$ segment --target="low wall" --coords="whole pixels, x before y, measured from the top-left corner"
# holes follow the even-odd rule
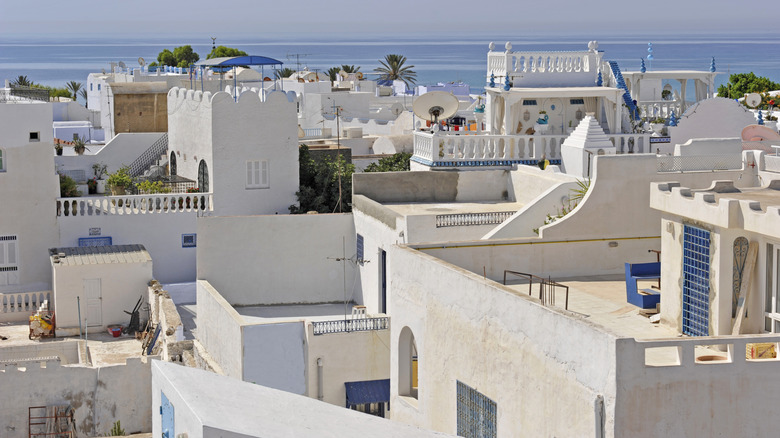
[[[197,339],[210,355],[217,363],[225,374],[238,379],[242,378],[243,357],[242,352],[242,329],[243,319],[221,295],[207,281],[199,280],[197,284],[197,316],[198,322]]]
[[[38,343],[31,345],[27,345],[9,346],[0,348],[0,361],[28,360],[36,360],[36,358],[45,358],[58,357],[60,365],[76,364],[80,364],[80,350],[83,345],[82,341],[65,341],[63,342],[52,342]]]
[[[168,293],[163,289],[159,283],[153,281],[153,285],[148,288],[147,293],[147,297],[150,307],[151,322],[153,326],[161,325],[161,334],[156,343],[160,346],[159,353],[162,360],[167,361],[180,361],[183,350],[192,350],[192,341],[185,341],[183,331],[184,328],[175,304]]]
[[[495,200],[505,200],[509,198],[507,185],[509,172],[502,170],[487,170],[478,172],[437,172],[423,171],[372,173],[353,174],[353,195],[363,195],[380,203],[393,202],[481,202]]]
[[[36,312],[43,302],[48,301],[50,308],[53,308],[53,296],[52,291],[38,291],[36,292],[0,293],[0,323],[15,322],[28,322],[31,315]]]
[[[78,436],[102,436],[108,434],[114,422],[119,421],[127,433],[149,432],[152,428],[151,375],[149,358],[128,358],[125,364],[92,368],[80,366],[62,366],[58,360],[47,360],[40,362],[20,364],[9,364],[0,369],[0,385],[4,394],[14,399],[6,401],[0,411],[0,422],[3,438],[28,438],[28,407],[52,405],[70,405],[74,410]]]
[[[615,436],[648,437],[666,436],[689,437],[714,436],[771,436],[777,433],[773,420],[777,414],[776,407],[780,401],[780,380],[774,377],[780,370],[780,359],[746,360],[746,345],[754,343],[779,342],[780,336],[743,336],[707,337],[650,341],[637,341],[633,339],[618,339],[616,345],[617,377],[617,390],[615,402]],[[700,356],[697,346],[723,346],[725,351],[716,351],[714,355],[721,356],[727,360],[709,362],[694,359]],[[673,361],[664,365],[647,364],[654,349],[672,350]]]

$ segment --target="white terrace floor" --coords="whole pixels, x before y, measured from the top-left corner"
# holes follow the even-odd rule
[[[519,211],[525,204],[520,202],[500,201],[485,201],[481,202],[426,203],[405,202],[399,203],[383,202],[382,205],[390,209],[403,216],[411,215],[432,214],[456,214],[479,213],[487,213],[511,211]]]
[[[248,323],[254,324],[259,323],[269,323],[288,322],[306,320],[320,321],[343,320],[345,317],[345,305],[341,303],[339,304],[324,304],[290,305],[254,306],[238,306],[234,308],[243,318]],[[346,307],[347,317],[351,317],[351,310],[354,303],[347,303]]]

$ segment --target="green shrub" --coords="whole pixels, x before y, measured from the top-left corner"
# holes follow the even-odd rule
[[[77,189],[77,185],[75,181],[70,177],[66,175],[61,174],[59,175],[60,181],[60,197],[77,197],[81,196],[81,192]]]
[[[133,180],[129,173],[129,166],[123,166],[115,172],[110,174],[106,184],[110,188],[118,187],[122,187],[126,188],[132,186]]]

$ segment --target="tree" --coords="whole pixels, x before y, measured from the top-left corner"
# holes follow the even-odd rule
[[[356,67],[353,65],[341,65],[341,70],[342,70],[347,73],[355,73],[359,72],[360,68],[360,66]]]
[[[331,68],[327,70],[327,74],[332,84],[337,80],[339,71],[340,71],[340,67],[331,67]]]
[[[376,72],[380,73],[380,79],[385,80],[402,80],[407,86],[407,87],[414,84],[416,80],[416,72],[410,69],[415,65],[404,66],[407,60],[405,56],[394,54],[387,54],[384,59],[379,61],[381,66],[375,69]]]
[[[187,67],[196,62],[200,59],[198,54],[194,51],[190,45],[178,46],[172,51],[165,49],[158,54],[157,62],[149,65],[154,66],[159,65],[164,66],[183,67]]]
[[[82,88],[82,83],[74,81],[70,81],[67,83],[65,88],[72,93],[72,97],[75,102],[78,98],[79,92]]]
[[[224,57],[228,57],[247,56],[249,55],[245,52],[237,49],[224,46],[218,46],[212,50],[207,57],[207,59],[217,58]]]
[[[410,159],[412,154],[404,152],[400,152],[388,157],[381,158],[377,163],[372,163],[365,168],[364,172],[387,172],[410,171]]]
[[[351,181],[355,166],[349,163],[341,156],[334,160],[327,156],[317,162],[313,159],[306,144],[299,147],[299,190],[296,194],[300,205],[293,205],[289,207],[291,214],[304,214],[310,211],[316,211],[320,213],[351,212]],[[339,196],[339,173],[341,181],[341,196]]]
[[[284,78],[288,78],[294,74],[295,72],[296,71],[290,68],[283,68],[280,70],[275,71],[275,77],[278,79]]]
[[[776,90],[780,90],[780,84],[776,83],[765,77],[757,76],[752,72],[748,73],[730,74],[728,83],[718,87],[718,94],[720,97],[733,98],[742,98],[745,94],[752,93],[758,93]]]
[[[88,95],[86,87],[79,90],[79,96],[83,98],[85,102],[85,107],[89,108],[88,107]]]
[[[14,79],[11,83],[11,85],[18,87],[29,87],[33,86],[33,82],[28,79],[26,75],[21,75]]]

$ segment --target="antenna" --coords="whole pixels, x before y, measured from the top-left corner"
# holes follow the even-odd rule
[[[760,94],[756,93],[751,93],[746,95],[744,100],[745,100],[746,105],[747,105],[752,108],[755,108],[759,106],[762,100]]]
[[[451,93],[440,91],[432,91],[421,96],[413,103],[413,110],[416,115],[422,119],[438,123],[440,119],[446,119],[452,116],[457,112],[459,105],[458,99]]]
[[[293,59],[295,60],[296,68],[297,71],[301,71],[301,65],[300,58],[303,57],[310,56],[310,54],[296,53],[288,53],[286,56],[288,60],[292,61]]]
[[[217,38],[215,37],[210,37],[212,40],[212,50],[215,50],[216,49],[215,42]]]

